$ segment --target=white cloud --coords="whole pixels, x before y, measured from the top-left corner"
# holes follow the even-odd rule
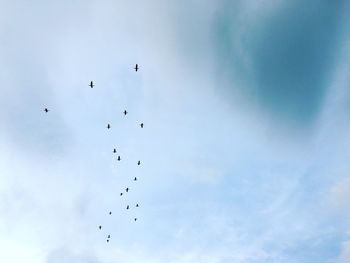
[[[331,201],[333,206],[344,211],[344,213],[350,216],[350,206],[349,202],[350,198],[350,177],[346,177],[339,182],[334,186],[331,189],[330,196],[331,194]]]
[[[341,252],[339,258],[336,262],[337,263],[346,263],[350,262],[350,241],[346,241],[345,243],[344,241],[341,248]]]

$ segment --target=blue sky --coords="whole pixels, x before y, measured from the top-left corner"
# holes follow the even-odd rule
[[[54,263],[58,262],[121,263],[127,262],[280,263],[350,263],[350,173],[349,78],[350,74],[349,1],[288,1],[284,0],[206,1],[74,1],[2,1],[0,11],[0,106],[0,262]],[[139,203],[141,208],[126,211],[125,205]],[[123,160],[118,163],[112,151],[116,147]],[[122,198],[118,195],[128,185],[131,192]],[[134,63],[140,64],[140,72],[133,72]],[[96,85],[93,90],[87,86],[92,79]],[[112,234],[111,243],[106,243],[107,234]],[[129,113],[125,119],[122,113],[125,108]],[[138,159],[143,163],[139,168],[136,164]],[[42,110],[46,107],[51,111],[47,114]],[[145,123],[144,130],[137,125]],[[134,175],[140,179],[133,183]],[[107,130],[107,122],[113,127]]]

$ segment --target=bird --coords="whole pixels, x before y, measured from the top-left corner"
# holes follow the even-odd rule
[[[137,164],[140,165],[140,159]]]
[[[142,129],[144,125],[144,124],[142,122],[140,125]]]
[[[110,215],[113,213],[110,211],[109,214]]]
[[[136,64],[134,70],[135,68],[136,73],[137,72],[139,68],[138,65],[139,64]]]
[[[124,195],[122,194],[124,193],[120,193],[120,196]]]
[[[129,205],[127,205],[126,209],[129,209]]]
[[[116,149],[114,147],[113,153],[116,153]]]
[[[134,181],[137,181],[137,177],[136,178],[135,176]]]
[[[49,110],[46,108],[44,110],[47,114]]]
[[[107,244],[109,241],[109,239],[107,239]]]
[[[121,157],[119,155],[117,159],[119,162],[121,159]]]
[[[95,85],[94,86],[93,81],[91,81],[89,85],[92,89]]]
[[[99,228],[101,231],[102,226],[100,224]]]
[[[137,218],[134,218],[134,221],[137,221]]]
[[[108,235],[108,240],[110,237],[110,235]]]
[[[124,189],[126,190],[127,193],[129,190],[129,188]]]
[[[128,113],[125,109],[123,113],[125,114],[123,115],[127,115],[127,113]]]
[[[107,129],[110,129],[111,127],[109,123],[107,126]]]
[[[139,204],[136,204],[136,207],[139,207]]]

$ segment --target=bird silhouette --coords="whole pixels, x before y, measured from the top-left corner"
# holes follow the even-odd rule
[[[137,72],[139,68],[138,65],[139,64],[136,64],[134,70],[135,68],[136,73]]]
[[[137,164],[140,165],[141,161],[140,163],[140,159]]]
[[[44,110],[47,114],[49,110],[46,108]]]
[[[108,240],[110,237],[110,235],[108,235]]]
[[[114,147],[113,153],[116,153],[116,149]]]
[[[136,204],[136,207],[139,207],[139,204]]]
[[[119,162],[121,159],[121,157],[119,155],[117,159]]]
[[[126,209],[129,209],[129,205],[127,205]]]
[[[124,193],[120,193],[120,196],[124,195],[122,194]]]
[[[123,113],[125,114],[123,115],[127,115],[127,113],[128,113],[125,109]]]
[[[127,193],[129,190],[129,188],[124,189],[126,190]]]
[[[137,177],[136,178],[135,176],[134,181],[137,181]]]
[[[102,226],[100,224],[99,228],[101,231]]]
[[[110,211],[109,214],[110,215],[113,213]]]
[[[89,85],[92,89],[95,85],[94,86],[93,81],[91,81]]]
[[[144,125],[144,124],[142,122],[140,125],[142,129]]]
[[[137,218],[134,218],[134,221],[137,221]]]
[[[111,127],[109,123],[107,126],[107,129],[110,129]]]
[[[106,240],[108,244],[109,240],[109,239]]]

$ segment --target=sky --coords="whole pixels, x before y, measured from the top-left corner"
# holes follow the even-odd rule
[[[81,0],[44,1],[0,0],[0,262],[15,263],[134,263],[138,262],[155,263],[268,263],[350,263],[350,123],[350,2],[345,0],[326,1],[276,0],[199,1]],[[96,84],[93,90],[88,86],[91,80]],[[137,62],[140,68],[137,73],[133,68]],[[109,233],[112,239],[107,243],[106,238]]]

